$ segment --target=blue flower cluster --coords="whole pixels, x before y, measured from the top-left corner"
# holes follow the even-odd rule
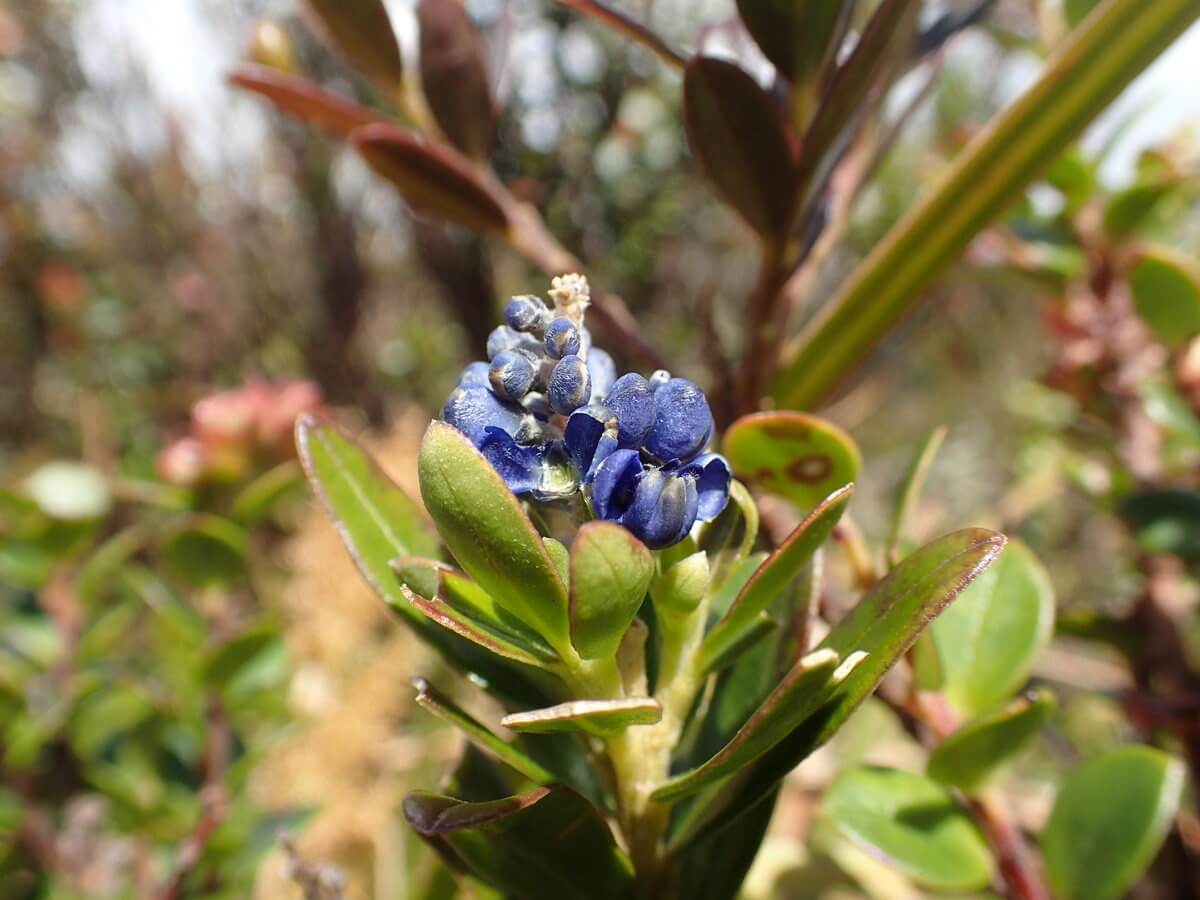
[[[728,501],[732,471],[720,454],[706,452],[715,426],[705,394],[693,383],[660,370],[647,379],[633,372],[617,377],[613,360],[604,350],[594,347],[583,322],[590,292],[582,275],[556,277],[550,292],[552,307],[536,296],[514,297],[505,309],[505,323],[493,331],[487,342],[488,361],[468,364],[442,410],[442,419],[464,433],[497,470],[511,490],[541,500],[563,498],[582,490],[597,517],[618,522],[653,549],[665,548],[681,541],[696,523],[717,517]]]

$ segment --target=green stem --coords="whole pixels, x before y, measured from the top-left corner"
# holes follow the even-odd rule
[[[972,238],[1018,200],[1024,190],[1134,78],[1200,16],[1199,0],[1106,0],[1062,44],[1032,88],[975,139],[917,205],[897,224],[789,350],[773,389],[777,405],[788,408],[814,408],[823,402],[859,361],[921,297],[928,285],[961,254]]]

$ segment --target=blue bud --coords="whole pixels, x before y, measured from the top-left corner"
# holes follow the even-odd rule
[[[697,520],[710,521],[723,511],[728,502],[732,477],[732,472],[726,458],[713,452],[699,456],[674,471],[681,476],[695,479],[698,496]]]
[[[498,397],[487,387],[470,386],[456,388],[450,395],[443,408],[441,418],[464,434],[477,446],[483,441],[488,428],[495,427],[510,435],[515,435],[521,427],[525,413],[521,407]]]
[[[581,338],[578,328],[567,318],[557,318],[550,323],[545,332],[544,341],[545,350],[551,357],[557,359],[572,355],[578,355],[581,347]]]
[[[695,479],[675,476],[656,469],[648,469],[637,483],[631,505],[618,521],[651,549],[660,549],[674,545],[683,539],[696,521],[698,498]]]
[[[490,387],[489,372],[489,363],[482,361],[476,361],[468,364],[459,375],[458,387]]]
[[[504,481],[510,490],[517,494],[528,493],[535,490],[539,483],[544,451],[541,446],[526,446],[518,443],[508,434],[499,428],[489,427],[478,446],[480,451]]]
[[[579,356],[569,355],[560,360],[554,368],[549,381],[547,393],[551,407],[560,414],[567,415],[587,403],[591,395],[591,381],[587,366]]]
[[[671,378],[654,393],[654,422],[645,438],[645,447],[658,459],[664,462],[690,459],[702,450],[710,439],[714,425],[712,414],[704,392],[692,382],[681,378]]]
[[[592,499],[595,512],[598,517],[611,520],[619,520],[632,501],[636,485],[645,470],[637,450],[619,449],[612,453],[597,467],[592,487]]]
[[[524,354],[511,350],[505,350],[497,354],[492,361],[489,373],[490,384],[497,395],[507,400],[518,400],[529,391],[534,381],[535,373],[534,366]]]
[[[519,332],[506,325],[500,325],[489,334],[486,347],[487,356],[489,360],[494,360],[496,356],[505,351],[521,350],[532,358],[542,354],[541,342],[530,336]]]
[[[627,373],[619,378],[612,386],[603,402],[618,421],[618,438],[621,448],[638,448],[655,421],[655,410],[654,395],[645,379],[636,373]]]
[[[652,373],[648,380],[652,390],[656,391],[670,381],[671,377],[670,373],[664,369],[659,369]]]
[[[597,467],[618,448],[616,420],[610,417],[606,409],[593,405],[576,410],[569,416],[564,433],[564,443],[570,459],[584,484],[592,483]]]
[[[519,332],[531,332],[540,331],[545,325],[551,314],[543,301],[538,297],[531,295],[513,296],[505,308],[504,319],[508,326]]]
[[[599,400],[603,400],[609,392],[616,379],[616,368],[612,357],[604,350],[592,347],[587,350],[585,357],[592,382],[592,391],[593,397]]]

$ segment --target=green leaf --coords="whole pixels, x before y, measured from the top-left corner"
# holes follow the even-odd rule
[[[836,61],[836,52],[845,31],[854,3],[849,0],[737,0],[738,12],[747,29],[765,55],[785,77],[801,88],[815,79],[828,66]]]
[[[844,836],[886,859],[916,883],[933,889],[965,891],[984,889],[992,879],[993,862],[985,839],[945,787],[918,775],[893,769],[865,767],[848,770],[836,779],[822,800],[821,812]]]
[[[926,287],[961,255],[972,239],[1019,200],[1024,189],[1049,167],[1084,129],[1135,77],[1200,16],[1200,7],[1192,0],[1110,0],[1062,43],[1033,86],[977,136],[907,215],[885,237],[805,329],[781,365],[773,391],[778,407],[812,409],[828,398],[859,361],[921,298],[934,295]]]
[[[910,522],[918,507],[930,470],[949,430],[943,426],[939,426],[930,432],[912,460],[904,476],[899,483],[894,504],[894,513],[886,545],[892,555],[899,555],[901,542],[905,535]]]
[[[698,549],[707,553],[712,585],[718,588],[724,584],[732,572],[742,565],[753,549],[759,533],[759,512],[754,498],[742,483],[736,479],[731,482],[729,502],[717,518],[702,528],[695,546],[690,546],[688,537],[681,544],[660,553],[661,559],[671,559],[675,550],[681,558]],[[727,606],[720,609],[723,614]]]
[[[100,471],[84,464],[66,461],[44,463],[25,480],[23,488],[44,514],[54,519],[69,522],[88,521],[101,518],[109,512],[113,502],[107,481]]]
[[[337,525],[339,534],[360,572],[385,601],[412,621],[422,620],[416,611],[411,609],[390,566],[391,560],[409,556],[433,557],[438,553],[438,546],[426,525],[420,508],[383,473],[365,451],[337,425],[305,415],[297,423],[297,447],[301,462],[315,492]]]
[[[147,531],[142,525],[133,525],[115,534],[98,547],[88,558],[81,567],[75,581],[75,590],[80,600],[86,604],[93,604],[99,599],[103,590],[113,581],[123,565],[143,547],[147,539]]]
[[[942,670],[942,691],[952,707],[966,717],[976,716],[1004,702],[1023,686],[1035,661],[1052,636],[1055,606],[1053,589],[1046,571],[1030,550],[1020,541],[1012,541],[989,570],[981,575],[931,627]]]
[[[765,412],[748,415],[735,421],[724,434],[723,450],[739,477],[788,499],[803,511],[807,511],[857,478],[861,462],[859,450],[853,440],[837,426],[815,417],[793,412]]]
[[[1106,206],[1104,224],[1106,233],[1110,239],[1118,241],[1129,237],[1146,225],[1162,202],[1180,187],[1180,181],[1174,178],[1137,184],[1114,195]]]
[[[1172,554],[1188,560],[1200,559],[1200,491],[1180,489],[1158,489],[1139,492],[1126,498],[1120,505],[1120,514],[1133,531],[1136,539],[1143,548],[1151,553]]]
[[[544,785],[552,783],[557,780],[554,775],[528,756],[512,743],[505,741],[433,688],[425,678],[415,677],[411,680],[417,691],[416,702],[425,710],[458,728],[473,743],[531,781]]]
[[[612,522],[595,521],[584,524],[579,530],[570,550],[570,622],[572,642],[583,659],[614,658],[624,635],[643,602],[655,570],[654,560],[648,549],[626,529]]]
[[[189,585],[199,587],[228,586],[246,574],[248,566],[249,538],[245,530],[231,521],[214,516],[201,514],[192,516],[168,530],[159,546],[164,565],[171,574]]]
[[[695,57],[688,63],[684,78],[684,118],[690,145],[704,171],[722,199],[737,211],[751,228],[768,240],[782,240],[790,226],[796,200],[793,156],[782,121],[770,98],[752,77],[732,62],[709,57]]]
[[[633,726],[657,724],[662,718],[662,709],[658,701],[646,696],[610,700],[577,700],[542,709],[510,714],[501,719],[501,724],[515,731],[529,733],[582,732],[601,738],[609,737]]]
[[[387,121],[381,113],[329,92],[309,79],[257,64],[244,64],[237,67],[228,78],[233,85],[260,95],[267,100],[281,113],[324,130],[337,137],[346,138],[356,129],[374,123]]]
[[[632,865],[616,844],[610,829],[595,807],[569,789],[554,786],[487,803],[464,803],[452,798],[426,792],[411,793],[404,802],[405,819],[426,839],[443,850],[448,850],[479,878],[508,895],[523,900],[551,897],[567,900],[596,900],[635,896]]]
[[[475,27],[459,0],[420,0],[416,11],[419,33],[419,55],[422,89],[437,124],[452,144],[467,156],[484,161],[490,153],[495,139],[497,114],[490,87],[483,47]]]
[[[306,0],[306,5],[320,31],[327,41],[355,67],[381,87],[394,93],[400,88],[404,73],[399,46],[383,0]]]
[[[1051,886],[1061,900],[1108,900],[1122,897],[1152,861],[1165,838],[1180,805],[1185,779],[1183,766],[1170,756],[1149,747],[1127,745],[1088,760],[1066,776],[1041,841]]]
[[[968,794],[976,792],[1002,768],[1026,748],[1053,713],[1056,701],[1048,691],[1039,691],[1016,700],[1002,708],[965,724],[935,748],[927,765],[927,774],[936,780],[960,789]]]
[[[426,598],[413,593],[405,584],[400,587],[412,606],[434,623],[498,656],[532,667],[551,668],[557,661],[554,651],[548,646],[531,642],[483,618],[477,618],[452,606],[439,597]]]
[[[844,511],[853,493],[853,485],[847,485],[828,497],[801,522],[788,537],[758,568],[744,586],[729,611],[706,637],[700,651],[699,666],[702,672],[714,671],[714,663],[718,658],[727,657],[726,651],[730,645],[740,641],[747,631],[755,627],[756,621],[785,591],[800,575],[801,571],[829,537]]]
[[[485,458],[455,428],[435,420],[427,430],[419,455],[419,472],[422,495],[446,545],[465,571],[500,605],[540,633],[565,660],[576,656],[569,639],[567,591],[540,537],[517,500]]]
[[[1063,10],[1068,27],[1075,28],[1098,6],[1101,0],[1063,0]]]
[[[1172,348],[1178,348],[1194,337],[1200,336],[1200,267],[1193,260],[1166,248],[1157,247],[1142,250],[1129,275],[1136,311],[1162,342]]]
[[[481,232],[506,232],[509,224],[503,197],[480,173],[472,162],[450,146],[432,143],[406,129],[384,124],[372,124],[356,130],[351,136],[351,140],[372,169],[395,186],[414,211],[434,219]]]
[[[676,616],[686,616],[695,611],[708,591],[710,580],[710,568],[706,551],[698,551],[670,565],[652,581],[649,590],[652,602],[659,615]]]
[[[231,515],[234,520],[247,527],[261,523],[274,515],[284,501],[296,493],[298,488],[303,484],[303,471],[296,461],[288,460],[262,474],[238,493],[231,506]]]
[[[281,641],[279,627],[273,623],[266,623],[249,628],[218,647],[210,654],[204,665],[203,679],[205,684],[217,687],[227,687],[265,655],[271,652]]]
[[[801,658],[727,745],[701,766],[670,779],[652,794],[652,798],[660,802],[679,799],[693,793],[708,784],[747,766],[781,741],[818,708],[836,685],[861,661],[861,657],[848,658],[846,668],[838,670],[839,655],[831,650],[822,650]]]
[[[873,692],[887,670],[906,652],[927,625],[991,564],[1005,544],[1005,536],[983,529],[967,529],[941,537],[910,555],[869,591],[847,617],[833,629],[817,649],[833,649],[842,659],[859,650],[867,654],[817,711],[748,769],[734,778],[716,795],[690,812],[671,836],[671,847],[681,847],[725,827],[771,791],[794,768],[833,736],[854,710]]]

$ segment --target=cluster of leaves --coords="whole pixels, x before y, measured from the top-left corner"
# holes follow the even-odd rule
[[[220,420],[213,414],[226,395],[216,395],[217,404],[197,404],[208,448],[246,465],[190,473],[187,486],[102,472],[79,462],[48,462],[0,492],[0,834],[0,877],[6,896],[105,895],[152,889],[160,896],[246,896],[260,856],[299,815],[269,816],[252,801],[245,785],[287,713],[282,692],[289,670],[279,622],[259,593],[273,576],[268,548],[280,538],[303,481],[298,466],[253,436],[253,422]]]

